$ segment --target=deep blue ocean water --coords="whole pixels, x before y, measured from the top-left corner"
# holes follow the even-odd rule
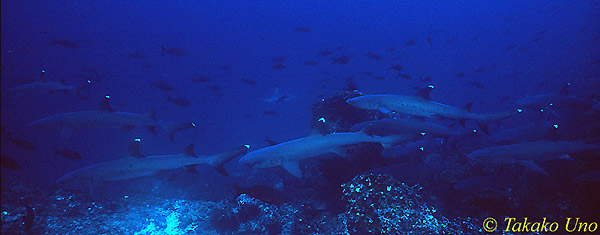
[[[413,95],[417,90],[432,85],[431,100],[456,107],[472,102],[472,112],[483,114],[515,111],[524,108],[515,103],[517,99],[545,94],[556,94],[568,83],[569,97],[576,97],[588,106],[582,107],[565,101],[566,105],[556,108],[543,106],[489,124],[490,135],[484,134],[476,122],[468,121],[464,128],[453,119],[427,118],[421,120],[465,131],[479,130],[478,136],[452,137],[434,151],[392,157],[392,161],[368,161],[364,168],[332,171],[330,165],[344,168],[346,159],[319,159],[300,163],[305,177],[299,180],[280,167],[261,169],[240,165],[237,158],[224,165],[230,176],[223,176],[208,166],[197,166],[198,174],[179,169],[123,182],[113,182],[100,193],[85,188],[77,192],[100,202],[138,193],[173,199],[221,202],[227,200],[235,202],[233,184],[245,186],[264,185],[284,192],[290,205],[309,199],[324,207],[314,210],[333,218],[344,210],[329,192],[314,198],[302,192],[319,182],[310,192],[334,191],[360,173],[400,163],[443,163],[444,169],[421,175],[426,169],[403,179],[398,169],[380,171],[396,176],[396,180],[424,186],[425,198],[447,217],[470,217],[482,221],[490,215],[502,220],[503,216],[548,216],[561,221],[567,216],[579,216],[598,222],[599,201],[597,192],[600,161],[598,150],[568,152],[573,161],[555,159],[539,164],[549,175],[513,164],[491,167],[485,164],[474,164],[466,155],[475,150],[512,143],[523,143],[531,139],[518,139],[522,134],[507,137],[509,142],[499,143],[489,140],[493,134],[520,125],[547,122],[558,127],[558,134],[534,133],[532,139],[552,141],[580,141],[597,146],[600,142],[600,95],[600,3],[596,1],[373,1],[128,1],[1,1],[1,68],[2,190],[18,200],[2,200],[3,212],[25,199],[39,211],[52,206],[24,193],[24,188],[38,188],[49,195],[62,188],[54,182],[60,177],[81,167],[122,158],[133,139],[141,138],[141,152],[148,155],[176,154],[192,143],[197,155],[216,154],[241,145],[251,145],[249,152],[269,146],[266,138],[279,143],[310,135],[315,118],[326,117],[327,121],[351,120],[364,111],[342,103],[334,107],[350,111],[332,114],[316,113],[328,109],[323,103],[355,89],[363,94]],[[156,135],[143,127],[89,128],[67,134],[56,128],[33,128],[29,123],[56,114],[98,109],[99,104],[107,95],[114,110],[142,114],[156,110],[156,119],[194,123],[196,127],[176,132],[173,144],[161,128]],[[72,91],[15,92],[15,87],[39,81],[41,72],[47,82],[59,82],[76,87],[89,82],[89,86],[80,90],[82,100]],[[494,185],[488,190],[461,190],[456,184],[483,176],[511,178],[509,183],[497,178],[472,184]],[[76,160],[54,155],[55,149],[76,151],[84,158]],[[58,231],[38,216],[34,231]],[[15,161],[21,169],[9,169],[4,157]],[[588,181],[576,178],[586,173],[597,174]],[[20,225],[5,228],[3,216],[3,232],[17,231]],[[190,105],[177,104],[168,98],[185,99]],[[482,203],[494,195],[494,206]],[[324,184],[329,175],[340,176]],[[170,87],[152,86],[159,81]],[[565,204],[562,210],[552,205]],[[348,63],[339,63],[345,55]],[[534,206],[522,206],[535,200]]]

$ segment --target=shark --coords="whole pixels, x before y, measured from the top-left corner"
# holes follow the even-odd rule
[[[570,83],[565,84],[558,93],[550,93],[530,96],[526,96],[515,100],[515,103],[521,107],[532,110],[541,110],[553,108],[554,109],[578,109],[587,111],[591,109],[595,104],[593,100],[571,95],[569,93]]]
[[[387,149],[393,145],[406,141],[411,138],[409,137],[402,135],[389,136],[385,137],[368,135],[362,132],[346,132],[344,133],[332,133],[324,135],[317,134],[313,134],[309,136],[281,143],[271,146],[252,151],[240,158],[239,163],[248,166],[258,168],[267,168],[281,166],[286,169],[289,173],[298,178],[302,178],[302,173],[299,166],[299,162],[306,159],[316,159],[328,153],[332,153],[345,157],[344,146],[362,143],[381,143]]]
[[[98,110],[70,112],[52,115],[35,121],[30,123],[28,127],[47,127],[59,129],[61,132],[61,138],[66,138],[73,130],[91,128],[101,128],[124,127],[127,129],[131,129],[137,126],[146,126],[153,134],[157,134],[157,127],[167,130],[170,141],[174,143],[174,134],[179,131],[195,127],[195,123],[173,122],[155,119],[156,112],[151,112],[147,115],[127,112],[117,111],[111,107],[109,102],[110,96],[105,96],[101,101]]]
[[[430,92],[433,88],[433,84],[422,89],[413,96],[380,94],[359,96],[346,100],[347,103],[359,109],[374,110],[379,110],[385,113],[395,112],[413,116],[430,118],[433,117],[439,117],[458,120],[460,125],[464,126],[465,120],[473,120],[477,121],[483,131],[487,133],[487,124],[513,115],[517,113],[508,112],[489,114],[480,114],[471,112],[472,102],[468,103],[465,107],[461,108],[456,107],[433,101],[429,97]]]
[[[57,92],[62,92],[68,95],[73,91],[79,99],[87,100],[90,98],[83,95],[82,92],[83,90],[91,85],[92,81],[88,80],[84,83],[78,86],[65,84],[64,80],[60,82],[56,82],[46,81],[44,77],[45,71],[43,69],[40,76],[41,80],[40,81],[36,81],[29,83],[10,88],[8,91],[16,96],[21,96],[29,94],[51,94]],[[96,74],[98,78],[98,74],[96,73]]]
[[[352,126],[350,130],[355,131],[364,130],[364,132],[371,135],[386,136],[392,134],[410,134],[418,136],[424,136],[445,137],[456,136],[460,134],[459,131],[442,125],[431,122],[427,122],[413,118],[400,117],[402,118],[390,119],[383,119],[359,123]]]
[[[225,152],[208,156],[198,156],[193,152],[194,144],[189,144],[182,153],[178,154],[162,155],[146,156],[140,153],[140,140],[136,139],[130,146],[127,155],[122,158],[115,160],[96,164],[84,167],[71,172],[57,179],[56,184],[61,185],[74,187],[91,185],[93,183],[102,182],[117,181],[153,175],[161,171],[181,168],[186,167],[193,167],[199,164],[207,164],[213,167],[221,174],[228,175],[222,165],[237,157],[246,153],[250,146],[246,145],[237,147]]]
[[[484,162],[487,164],[496,164],[501,165],[517,163],[540,173],[548,175],[549,174],[535,163],[542,162],[558,159],[572,160],[568,154],[571,154],[591,150],[596,150],[600,149],[600,145],[589,144],[579,141],[553,141],[541,140],[543,141],[528,142],[491,147],[473,151],[466,156],[472,160]]]

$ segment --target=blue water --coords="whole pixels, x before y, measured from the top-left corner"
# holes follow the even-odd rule
[[[149,155],[179,153],[187,144],[195,144],[195,153],[205,155],[218,153],[248,143],[251,151],[268,146],[265,137],[280,143],[310,135],[313,106],[346,89],[349,77],[360,93],[411,95],[419,88],[434,85],[431,100],[458,107],[473,101],[473,113],[491,113],[517,110],[515,100],[526,96],[558,92],[565,84],[570,83],[570,94],[597,104],[600,87],[600,3],[596,1],[502,1],[492,2],[470,1],[307,1],[1,1],[1,96],[2,155],[13,159],[21,166],[20,170],[2,169],[3,190],[7,182],[35,187],[54,187],[57,178],[78,168],[123,157],[132,139],[142,138],[142,152]],[[249,186],[260,184],[288,190],[294,185],[311,185],[290,175],[283,168],[255,169],[239,165],[236,159],[225,165],[230,176],[226,177],[205,166],[198,166],[200,175],[174,171],[165,176],[141,180],[157,185],[156,195],[218,201],[233,196],[232,182]],[[95,109],[104,96],[109,96],[114,109],[141,114],[156,110],[158,119],[194,123],[197,127],[176,133],[174,143],[170,143],[163,129],[156,136],[141,126],[128,131],[122,128],[77,130],[66,141],[61,141],[58,130],[29,128],[29,123],[54,114]],[[557,116],[533,112],[489,125],[492,133],[522,124],[547,120],[573,129],[561,130],[561,140],[575,140],[595,144],[600,142],[598,134],[585,133],[584,125],[598,131],[598,107],[588,110],[562,109]],[[88,101],[61,92],[19,95],[9,91],[13,87],[38,80],[42,69],[46,80],[76,85],[91,81],[91,86],[83,91]],[[577,158],[565,169],[552,162],[550,176],[542,176],[523,170],[518,179],[523,180],[532,175],[569,185],[578,175],[600,169],[599,159],[587,156]],[[483,136],[466,141],[457,151],[436,153],[443,156],[463,157],[472,150],[491,146]],[[481,208],[477,213],[448,206],[447,215],[464,215],[483,220],[482,214],[497,214],[490,208]],[[80,161],[53,156],[54,148],[75,150],[84,157]],[[22,149],[6,139],[9,132],[12,137],[34,143],[35,150]],[[442,186],[434,184],[436,197],[453,192],[454,178]],[[123,184],[117,194],[131,194],[141,190],[139,186]],[[186,98],[192,105],[182,107],[166,101],[168,95],[174,98]],[[187,55],[162,54],[161,46],[167,48],[183,48]],[[175,90],[165,91],[151,86],[151,82],[167,82]],[[52,39],[68,40],[78,45],[75,49],[54,43]],[[276,90],[290,99],[268,102]],[[348,64],[331,63],[339,56],[350,56]],[[210,77],[210,81],[201,83],[191,80],[203,76]],[[381,56],[380,61],[367,57],[368,52]],[[391,65],[402,65],[402,72],[391,69]],[[584,202],[573,199],[578,208],[585,207]],[[543,199],[549,204],[556,203],[549,195]],[[563,193],[560,189],[553,189],[547,195]],[[318,55],[323,50],[330,50],[332,55]],[[411,75],[411,79],[401,78],[398,73]],[[134,53],[143,54],[143,58],[131,58]],[[255,85],[244,82],[242,78],[253,80]],[[280,57],[286,58],[281,63],[272,60]],[[459,127],[446,120],[443,125]],[[285,68],[274,68],[274,64],[284,64]],[[478,128],[471,122],[466,128]],[[437,178],[449,176],[437,172]],[[510,212],[524,214],[525,209]],[[559,215],[567,212],[547,211]]]

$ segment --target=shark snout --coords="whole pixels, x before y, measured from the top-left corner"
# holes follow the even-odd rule
[[[243,165],[245,165],[249,167],[253,167],[257,165],[257,162],[253,161],[250,159],[244,156],[245,157],[240,158],[239,163]]]

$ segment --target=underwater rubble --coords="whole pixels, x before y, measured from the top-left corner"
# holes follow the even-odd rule
[[[456,218],[452,220],[441,215],[420,196],[421,186],[408,186],[387,175],[377,174],[358,175],[352,180],[341,185],[342,196],[340,200],[346,205],[347,210],[335,215],[321,207],[318,201],[311,199],[294,201],[280,205],[269,204],[243,194],[234,199],[225,199],[219,202],[188,200],[173,198],[162,198],[155,195],[139,195],[125,196],[108,201],[96,202],[85,193],[52,188],[35,188],[20,184],[7,187],[3,184],[2,201],[2,234],[363,234],[367,233],[396,234],[469,234],[478,233],[475,219],[467,218]]]

